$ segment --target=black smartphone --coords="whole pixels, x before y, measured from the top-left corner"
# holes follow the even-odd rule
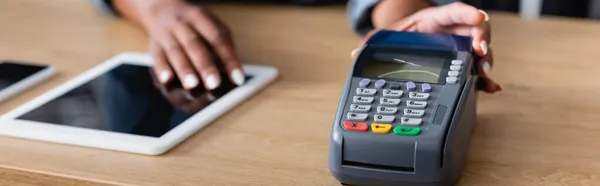
[[[51,77],[55,74],[55,68],[50,65],[42,65],[19,61],[0,60],[0,102],[4,101],[34,86]]]

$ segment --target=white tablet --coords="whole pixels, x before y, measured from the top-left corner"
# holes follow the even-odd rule
[[[118,55],[25,104],[0,117],[0,135],[112,150],[151,155],[163,154],[181,142],[262,89],[275,79],[278,74],[277,68],[245,64],[243,68],[247,76],[247,82],[241,86],[235,86],[226,79],[219,88],[213,91],[195,90],[190,92],[182,89],[177,79],[168,85],[159,84],[151,71],[151,57],[142,53],[125,53]]]

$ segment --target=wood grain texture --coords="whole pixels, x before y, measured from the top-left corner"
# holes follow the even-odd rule
[[[99,182],[127,185],[262,185],[315,186],[338,185],[328,172],[327,163],[328,141],[334,113],[345,78],[351,64],[350,51],[356,47],[357,39],[348,29],[344,7],[281,7],[246,5],[242,6],[221,5],[212,7],[233,29],[240,53],[248,63],[277,66],[282,73],[275,83],[163,156],[152,157],[4,137],[0,137],[0,167],[4,167],[0,180],[9,180],[10,185],[38,185],[40,179],[50,184],[50,176],[55,176],[55,184],[78,182],[82,185]],[[600,79],[600,65],[597,61],[600,24],[596,22],[556,18],[547,18],[537,21],[522,20],[514,15],[492,13],[493,35],[492,47],[496,57],[492,76],[504,86],[505,91],[494,95],[481,94],[478,107],[478,120],[461,186],[587,186],[600,185],[600,143],[598,139],[600,132],[600,85],[596,80]],[[122,51],[146,51],[147,39],[143,32],[129,24],[98,12],[86,1],[57,0],[53,1],[21,0],[17,1],[0,1],[0,57],[55,64],[59,70],[59,76],[1,105],[0,114],[7,111]],[[10,172],[15,168],[25,171]]]
[[[114,186],[116,185],[89,181],[89,180],[61,177],[57,176],[31,172],[4,168],[0,168],[0,186],[16,186],[14,185],[23,186],[54,186],[58,185],[63,186]]]

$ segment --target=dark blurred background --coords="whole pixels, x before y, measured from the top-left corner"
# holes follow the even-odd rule
[[[541,14],[544,15],[560,16],[582,18],[592,18],[596,19],[600,18],[600,7],[600,0],[541,0],[542,4]],[[460,1],[488,11],[502,11],[515,13],[519,13],[520,9],[520,1],[537,1],[535,0],[441,0],[447,2]],[[260,1],[253,0],[254,3],[261,1],[267,3],[295,4],[300,5],[313,5],[336,4],[343,4],[348,0],[319,0],[321,1],[313,0],[258,0]],[[234,2],[245,2],[238,0]],[[219,1],[223,3],[223,0]]]

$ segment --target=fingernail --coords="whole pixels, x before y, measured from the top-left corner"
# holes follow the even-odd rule
[[[232,79],[235,84],[239,86],[240,85],[244,84],[245,79],[244,75],[241,70],[237,69],[233,71],[231,77],[232,75]]]
[[[353,50],[352,49],[351,56],[352,57],[354,57],[359,50],[361,48],[357,48]]]
[[[480,44],[480,47],[483,52],[484,55],[486,55],[488,51],[487,41],[486,43],[486,41],[482,41]]]
[[[162,71],[159,76],[159,80],[161,83],[165,83],[170,77],[171,75],[170,71],[166,70],[164,71]]]
[[[218,81],[217,77],[215,75],[211,74],[212,75],[208,75],[205,82],[208,89],[212,90],[216,88],[217,88],[219,82]]]
[[[193,88],[197,86],[198,84],[198,80],[196,76],[191,74],[189,74],[184,77],[184,86],[188,88]]]
[[[488,75],[490,74],[491,70],[491,66],[487,61],[483,63],[482,68],[485,74]]]
[[[485,11],[481,10],[478,11],[483,14],[485,19],[483,20],[487,22],[489,20],[489,16]]]

